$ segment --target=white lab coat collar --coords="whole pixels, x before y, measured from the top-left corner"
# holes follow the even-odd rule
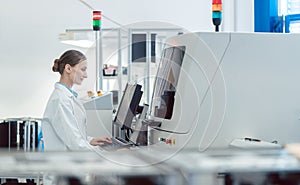
[[[82,104],[77,98],[78,97],[75,97],[73,93],[68,90],[70,89],[68,89],[63,85],[59,83],[55,83],[55,88],[63,92],[64,94],[73,99],[73,102],[77,104],[77,106],[82,110],[80,111],[85,112],[85,110]]]
[[[76,98],[73,93],[72,93],[65,87],[61,84],[57,83],[55,83],[55,89],[61,90],[64,94],[71,98],[71,97]]]

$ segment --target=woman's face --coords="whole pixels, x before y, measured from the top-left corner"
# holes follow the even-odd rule
[[[73,80],[73,84],[81,85],[84,79],[87,78],[87,61],[85,60],[77,64],[73,67],[72,68],[71,79]]]

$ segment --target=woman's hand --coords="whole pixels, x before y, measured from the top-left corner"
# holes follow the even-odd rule
[[[105,144],[106,143],[112,143],[112,141],[110,137],[105,137],[99,138],[101,137],[95,137],[97,138],[93,138],[90,142],[91,145],[96,146],[100,146]]]

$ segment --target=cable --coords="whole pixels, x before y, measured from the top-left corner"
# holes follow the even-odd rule
[[[185,132],[181,132],[173,131],[162,129],[158,127],[152,127],[152,128],[157,130],[160,131],[167,132],[168,133],[181,134],[188,134],[190,130],[189,130]]]
[[[89,8],[89,9],[93,10],[95,9],[83,0],[78,0]]]
[[[135,146],[139,146],[139,145],[132,141],[129,136],[127,132],[125,132],[125,139],[126,137],[128,141]]]

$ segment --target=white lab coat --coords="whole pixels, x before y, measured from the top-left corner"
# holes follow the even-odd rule
[[[49,151],[53,150],[57,151],[78,150],[91,150],[93,147],[89,143],[92,138],[88,136],[86,131],[87,127],[86,113],[84,108],[81,102],[65,87],[61,84],[57,83],[56,82],[54,91],[51,95],[46,107],[41,125],[43,134],[44,146],[45,151]]]

